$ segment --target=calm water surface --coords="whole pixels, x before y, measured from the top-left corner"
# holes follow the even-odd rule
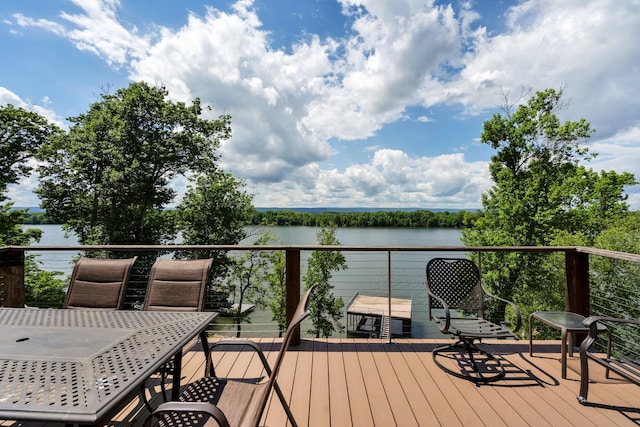
[[[426,302],[426,293],[424,289],[424,270],[427,260],[436,256],[460,256],[462,253],[440,252],[395,252],[389,253],[385,251],[365,252],[354,252],[344,251],[349,269],[334,272],[331,283],[334,287],[334,294],[347,304],[356,293],[371,295],[387,295],[390,287],[392,297],[412,299],[412,332],[414,337],[438,336],[432,324],[427,321]],[[363,228],[338,228],[335,235],[341,244],[347,246],[462,246],[460,230],[452,229]],[[317,243],[315,227],[263,227],[259,231],[271,231],[281,245],[312,245]],[[275,326],[271,319],[271,313],[268,308],[255,310],[250,316],[250,324],[243,324],[243,331],[248,336],[273,335]],[[44,253],[40,258],[43,269],[70,274],[75,253],[70,251]],[[39,245],[74,245],[78,243],[74,236],[66,236],[59,225],[39,225],[34,227],[43,229],[43,235]],[[306,263],[310,252],[302,251],[301,256],[301,270],[303,275],[306,268]],[[251,244],[258,237],[254,235],[241,243]],[[346,325],[346,315],[342,323]]]

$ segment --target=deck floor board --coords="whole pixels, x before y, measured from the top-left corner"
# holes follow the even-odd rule
[[[506,378],[495,383],[478,385],[449,375],[433,363],[431,349],[447,341],[419,339],[396,339],[391,345],[380,339],[346,339],[303,339],[301,345],[291,347],[284,360],[279,383],[300,426],[432,426],[528,426],[638,426],[640,422],[640,391],[637,386],[615,379],[606,379],[602,368],[590,363],[593,381],[589,391],[590,406],[581,406],[576,399],[579,388],[579,361],[576,353],[569,361],[567,379],[560,378],[559,341],[535,342],[534,355],[529,357],[528,344],[522,341],[500,341],[484,343],[507,367]],[[213,356],[216,372],[220,376],[257,378],[265,375],[259,360],[251,350],[234,347],[216,349]],[[148,413],[136,398],[125,407],[109,425],[114,427],[141,426]],[[183,356],[183,385],[198,378],[205,372],[203,352],[197,348]],[[265,426],[287,426],[287,419],[278,399],[272,395],[263,419]],[[281,339],[259,339],[260,345],[266,352],[269,363],[273,364]],[[1,426],[43,427],[63,425],[8,421],[0,421]],[[160,401],[156,392],[154,404]]]

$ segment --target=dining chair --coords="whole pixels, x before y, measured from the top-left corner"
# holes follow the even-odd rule
[[[213,263],[213,259],[182,260],[164,259],[159,259],[152,265],[143,306],[143,310],[148,311],[202,311],[204,307],[207,280]]]
[[[114,310],[122,307],[126,287],[132,267],[138,257],[123,259],[101,259],[85,257],[81,257],[75,264],[62,308],[69,309]]]
[[[248,426],[257,427],[262,417],[272,391],[275,391],[287,415],[290,424],[295,427],[297,423],[276,380],[294,332],[310,313],[309,309],[310,297],[314,287],[312,285],[301,299],[284,335],[283,341],[272,369],[259,344],[249,340],[223,340],[213,344],[207,362],[208,367],[212,365],[211,353],[218,347],[227,349],[231,346],[243,346],[248,347],[256,352],[269,379],[258,382],[242,378],[221,378],[214,375],[208,375],[187,385],[180,395],[178,401],[161,403],[146,421],[148,427],[155,418],[154,427],[189,427],[202,426],[243,427]],[[213,372],[207,368],[206,373]]]
[[[162,259],[156,260],[151,269],[143,306],[143,311],[203,311],[204,307],[207,281],[212,267],[213,259],[184,260]],[[163,398],[167,400],[166,384],[168,377],[172,374],[175,361],[171,361],[163,366],[159,373],[161,389]],[[182,348],[183,355],[197,344],[197,338],[196,338]],[[143,400],[148,409],[152,409],[145,394],[146,385],[143,384],[141,392]],[[204,354],[208,355],[208,349],[203,347]]]

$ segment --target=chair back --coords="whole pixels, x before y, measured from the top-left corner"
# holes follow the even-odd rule
[[[143,309],[149,311],[203,311],[207,279],[212,266],[213,259],[185,260],[158,259],[151,268]]]
[[[258,426],[269,398],[271,390],[273,390],[276,378],[281,367],[284,356],[288,348],[294,332],[304,319],[308,317],[310,313],[309,306],[310,300],[310,296],[315,286],[313,284],[305,293],[301,299],[291,320],[286,330],[283,342],[274,365],[269,376],[267,388],[261,399],[259,409],[254,416],[252,425]]]
[[[449,309],[467,311],[476,311],[481,318],[483,314],[483,302],[480,271],[474,262],[465,258],[433,258],[426,265],[426,286],[428,291],[429,318],[432,318],[431,310],[445,308],[439,299],[432,297],[431,293],[444,301]]]
[[[124,300],[125,290],[132,267],[137,257],[125,259],[99,259],[82,257],[76,262],[63,306],[67,309],[87,309],[108,310],[121,309]]]

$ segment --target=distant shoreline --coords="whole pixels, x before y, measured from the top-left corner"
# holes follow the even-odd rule
[[[443,212],[457,212],[461,211],[474,212],[482,209],[480,208],[433,208],[411,207],[406,208],[394,207],[377,207],[373,208],[359,207],[312,207],[308,208],[302,207],[256,207],[255,209],[262,212],[269,211],[290,211],[297,212],[320,213],[364,213],[387,212],[413,212],[420,211]]]
[[[311,213],[364,213],[387,212],[413,212],[420,211],[443,212],[457,212],[461,211],[474,212],[483,209],[474,207],[466,208],[433,208],[411,207],[399,208],[401,207],[255,207],[256,210],[261,212],[274,211],[287,211]],[[37,207],[12,207],[12,209],[17,210],[27,209],[28,213],[45,213],[44,209]]]
[[[337,227],[389,227],[412,228],[466,228],[473,224],[477,218],[483,215],[482,211],[453,210],[441,209],[435,211],[415,208],[347,208],[324,207],[320,208],[255,208],[247,215],[245,225],[250,226],[270,225],[275,226],[320,226],[333,225]],[[23,223],[27,225],[50,224],[59,224],[54,218],[49,217],[43,209],[35,208],[25,208],[30,210],[23,215]]]

